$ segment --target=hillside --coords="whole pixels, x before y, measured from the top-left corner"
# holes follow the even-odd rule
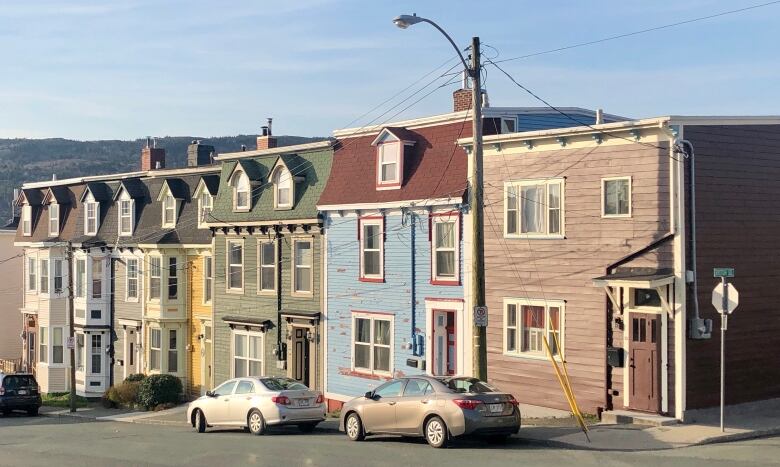
[[[89,175],[95,175],[138,170],[140,166],[140,152],[145,143],[145,139],[124,141],[117,140],[80,141],[57,138],[48,139],[0,139],[0,225],[10,217],[13,189],[20,187],[23,183],[50,180],[54,174],[60,179]],[[186,136],[157,138],[157,147],[165,148],[167,152],[166,164],[168,168],[185,166],[187,145],[195,139],[200,139],[203,143],[213,145],[218,153],[239,151],[242,144],[251,149],[256,147],[256,135],[240,135],[213,138]],[[293,136],[278,136],[278,145],[283,146],[311,142],[325,139]]]

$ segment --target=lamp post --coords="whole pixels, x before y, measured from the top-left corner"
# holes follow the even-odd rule
[[[430,24],[446,37],[455,50],[472,82],[472,108],[473,160],[469,167],[469,203],[472,215],[471,276],[471,294],[474,308],[485,306],[484,249],[483,189],[482,105],[480,51],[480,42],[478,37],[472,37],[471,58],[471,67],[453,40],[441,27],[431,20],[414,15],[401,15],[392,20],[401,30],[422,22]],[[473,375],[481,380],[487,381],[486,327],[473,325]]]

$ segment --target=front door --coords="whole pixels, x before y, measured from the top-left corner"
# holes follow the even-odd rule
[[[212,328],[210,323],[204,322],[201,326],[201,333],[203,337],[201,340],[201,360],[200,358],[201,364],[201,395],[204,395],[207,390],[211,388],[212,372],[212,343],[211,330]]]
[[[630,313],[629,360],[629,408],[649,412],[660,412],[660,330],[661,316],[657,314],[643,313]]]
[[[297,327],[293,327],[294,332],[293,343],[293,363],[292,374],[293,378],[299,381],[304,385],[309,386],[309,364],[310,344],[307,338],[307,328]]]
[[[455,315],[455,311],[441,310],[434,310],[433,315],[433,355],[432,374],[444,376],[447,375],[455,375],[457,371]]]
[[[36,334],[33,330],[28,333],[28,358],[27,363],[28,371],[34,374],[36,373],[36,338]]]
[[[138,373],[137,368],[137,357],[136,353],[138,348],[137,337],[137,333],[136,329],[131,328],[125,330],[125,346],[124,353],[125,377],[131,374]]]

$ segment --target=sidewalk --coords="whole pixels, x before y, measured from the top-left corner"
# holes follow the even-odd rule
[[[105,408],[97,404],[77,409],[76,413],[72,413],[66,408],[41,406],[40,414],[45,416],[60,417],[72,417],[81,418],[86,420],[107,421],[148,424],[179,426],[188,426],[186,419],[186,415],[187,403],[170,409],[156,412],[127,409],[117,409]]]

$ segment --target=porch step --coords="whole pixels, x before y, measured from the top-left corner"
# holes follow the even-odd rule
[[[656,414],[651,414],[628,411],[614,410],[616,411],[606,411],[602,413],[601,423],[608,424],[632,424],[657,427],[675,425],[679,423],[677,419]]]

